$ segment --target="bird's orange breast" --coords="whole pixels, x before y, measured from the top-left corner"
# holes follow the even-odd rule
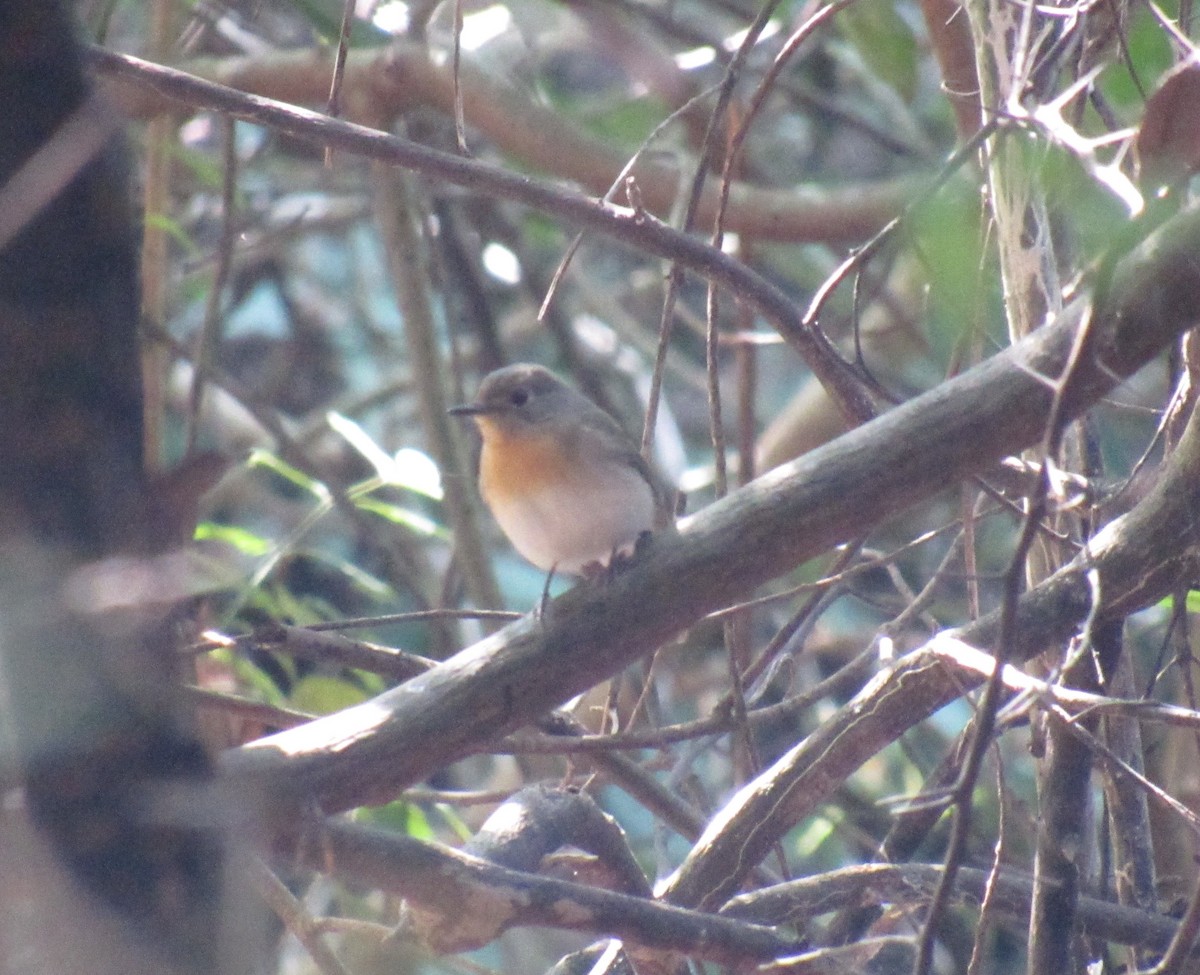
[[[588,454],[588,442],[558,431],[510,430],[484,417],[478,422],[484,439],[480,473],[480,491],[498,523],[517,551],[540,569],[582,573],[592,564],[607,565],[615,551],[626,551],[641,534],[654,526],[655,502],[651,486],[636,467],[599,449]]]
[[[480,467],[480,491],[490,505],[501,505],[525,496],[558,486],[568,487],[579,474],[570,449],[564,447],[555,435],[522,433],[514,434],[503,430],[496,424],[483,420],[480,425],[484,441]]]

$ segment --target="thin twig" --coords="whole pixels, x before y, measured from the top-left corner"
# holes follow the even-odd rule
[[[928,975],[932,961],[937,925],[949,899],[954,880],[969,838],[973,792],[984,755],[990,744],[1003,684],[1003,669],[1011,652],[1018,600],[1024,578],[1025,560],[1037,535],[1037,525],[1045,514],[1049,489],[1049,463],[1056,454],[1064,428],[1065,394],[1085,349],[1090,347],[1092,317],[1086,314],[1079,326],[1062,375],[1055,384],[1040,452],[1038,489],[1031,498],[1016,546],[1006,573],[995,654],[997,665],[987,682],[977,714],[976,725],[960,778],[953,792],[954,813],[952,829],[944,859],[944,869],[921,932],[913,975]]]
[[[205,385],[209,371],[217,353],[223,330],[221,303],[232,262],[236,240],[237,170],[236,121],[228,117],[221,117],[223,147],[222,222],[213,277],[206,304],[205,317],[193,362],[193,372],[187,417],[186,454],[192,454],[196,448],[199,431]]]
[[[1006,795],[1003,758],[998,747],[993,744],[993,759],[995,763],[998,818],[992,862],[987,878],[974,941],[966,975],[981,975],[983,970],[985,942],[991,927],[991,916],[1004,858],[1004,844],[1006,828]]]
[[[476,609],[439,608],[430,610],[365,617],[355,617],[309,624],[305,628],[316,632],[426,621],[452,619],[469,619],[507,622],[521,618],[524,614],[515,611]]]
[[[342,21],[340,27],[338,44],[327,103],[326,114],[334,118],[339,117],[341,109],[341,94],[350,39],[357,0],[344,0]],[[324,156],[324,165],[328,168],[332,167],[333,151],[331,146],[326,146]]]
[[[461,62],[462,34],[464,23],[463,0],[454,0],[453,5],[452,56],[452,76],[453,108],[456,142],[459,152],[464,156],[470,155],[466,142],[465,115],[461,78]]]
[[[718,149],[729,105],[746,59],[779,4],[779,0],[767,0],[747,29],[737,51],[726,67],[713,109],[709,117],[700,152],[690,184],[690,190],[680,223],[680,231],[689,235],[694,227],[708,171]],[[674,260],[667,276],[659,329],[659,340],[649,392],[642,441],[642,455],[648,455],[653,439],[666,357],[674,324],[674,310],[682,280],[682,265]]]

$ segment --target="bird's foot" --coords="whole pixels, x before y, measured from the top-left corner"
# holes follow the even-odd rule
[[[557,564],[553,564],[546,576],[540,599],[533,611],[534,619],[539,623],[544,625],[546,620],[547,612],[550,602],[550,587],[557,568]]]
[[[648,547],[652,534],[651,530],[643,530],[633,542],[614,547],[607,561],[596,560],[582,567],[581,573],[586,580],[610,582],[618,575],[641,558]]]

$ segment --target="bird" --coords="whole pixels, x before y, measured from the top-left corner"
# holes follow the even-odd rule
[[[482,438],[478,483],[483,500],[517,552],[542,571],[595,577],[633,553],[641,537],[671,521],[668,493],[631,438],[611,415],[541,365],[522,363],[497,369],[484,377],[473,402],[451,408],[450,413],[472,418]]]

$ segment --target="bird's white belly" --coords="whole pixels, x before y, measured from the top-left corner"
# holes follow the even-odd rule
[[[655,509],[650,488],[635,470],[612,472],[602,478],[579,479],[569,491],[544,489],[529,492],[517,503],[507,505],[497,516],[502,528],[520,554],[539,568],[577,574],[589,563],[608,564],[614,550],[623,551],[631,547],[641,533],[653,529]]]

